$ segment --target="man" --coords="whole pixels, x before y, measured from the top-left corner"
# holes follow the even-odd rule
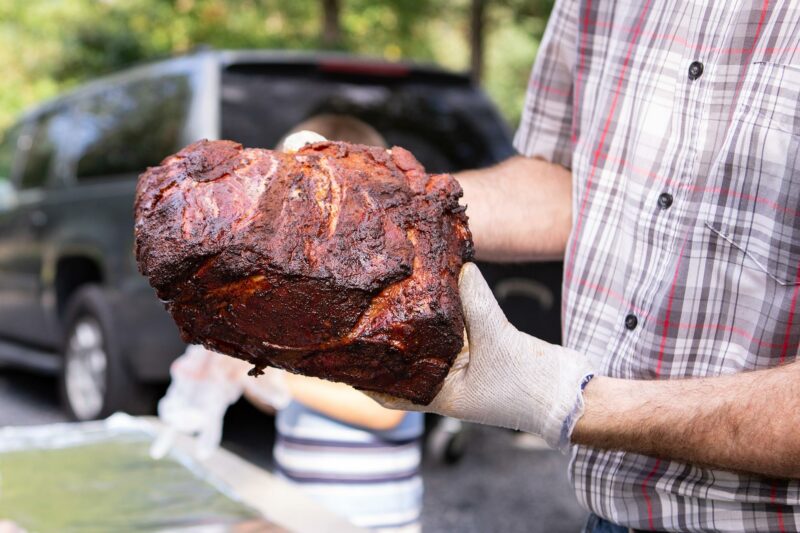
[[[469,339],[468,353],[461,353],[442,390],[427,410],[475,421],[517,428],[541,435],[552,445],[571,448],[571,476],[580,502],[593,512],[586,531],[662,530],[776,532],[800,529],[800,310],[800,6],[790,1],[707,2],[558,0],[531,76],[527,101],[515,144],[521,154],[492,168],[460,174],[478,256],[484,260],[509,261],[564,258],[563,322],[565,347],[551,346],[510,327],[476,268],[466,265],[460,283]]]

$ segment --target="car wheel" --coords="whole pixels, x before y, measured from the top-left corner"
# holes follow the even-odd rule
[[[463,457],[466,451],[468,439],[467,438],[468,426],[459,420],[447,417],[442,417],[431,431],[429,435],[426,450],[429,456],[435,461],[450,465],[457,464]]]
[[[102,288],[96,285],[87,285],[78,289],[69,301],[66,314],[62,349],[63,363],[60,379],[60,388],[63,407],[72,419],[81,421],[103,418],[119,410],[136,413],[145,412],[151,400],[149,392],[132,377],[125,365],[122,347],[118,344],[113,326],[113,311]]]

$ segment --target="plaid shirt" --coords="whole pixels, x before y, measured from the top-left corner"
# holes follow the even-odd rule
[[[543,157],[573,170],[573,228],[565,259],[563,319],[565,345],[591,356],[602,374],[628,379],[665,379],[726,374],[776,366],[797,359],[800,337],[800,4],[788,0],[633,0],[558,0],[531,76],[523,119],[514,142],[522,154]],[[591,511],[616,523],[634,528],[691,531],[797,531],[800,527],[800,483],[720,471],[623,452],[607,452],[576,445],[572,452],[571,476],[579,499]]]

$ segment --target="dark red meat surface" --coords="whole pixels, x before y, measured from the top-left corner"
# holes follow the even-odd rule
[[[449,174],[428,175],[409,151],[396,147],[391,150],[336,142],[315,143],[291,154],[261,149],[248,149],[229,141],[199,141],[140,175],[135,209],[136,255],[140,271],[147,276],[179,327],[184,340],[252,362],[255,374],[267,365],[302,374],[348,383],[358,388],[386,393],[418,403],[428,403],[436,395],[463,341],[463,318],[457,288],[459,268],[471,255],[471,239],[463,206],[459,206],[460,186]]]

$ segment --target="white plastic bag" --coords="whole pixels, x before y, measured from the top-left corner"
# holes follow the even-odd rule
[[[200,458],[207,458],[221,443],[223,420],[228,407],[239,399],[243,392],[246,375],[246,363],[234,360],[227,361],[228,357],[194,345],[188,347],[185,353],[173,362],[170,372],[172,380],[165,396],[158,403],[158,415],[167,428],[154,442],[150,451],[151,456],[156,459],[164,457],[169,451],[177,433],[197,436],[197,453]]]

